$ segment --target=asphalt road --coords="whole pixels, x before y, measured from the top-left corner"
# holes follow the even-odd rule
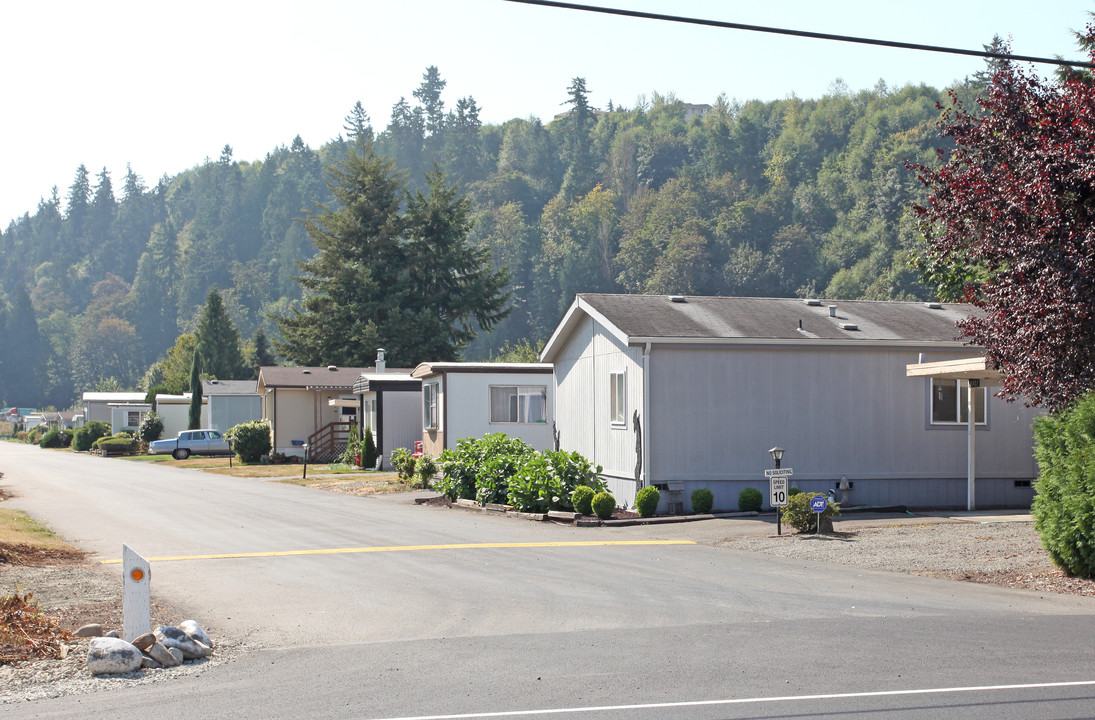
[[[280,484],[0,443],[1,484],[18,495],[8,503],[26,510],[101,559],[119,558],[123,543],[154,559],[152,590],[233,642],[261,645],[238,660],[195,677],[0,708],[0,717],[66,717],[147,712],[166,717],[341,718],[543,717],[652,718],[1095,718],[1095,600],[798,562],[703,545],[704,540],[738,533],[731,520],[629,528],[571,528],[414,505],[408,496],[356,497]]]

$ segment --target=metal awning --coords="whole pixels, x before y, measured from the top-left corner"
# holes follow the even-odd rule
[[[969,387],[1003,385],[1004,375],[990,366],[984,356],[953,360],[910,364],[906,365],[906,377],[923,377],[935,379],[948,379],[965,381]],[[975,392],[967,392],[967,510],[972,511],[976,509],[975,490],[976,457],[975,452]]]
[[[358,407],[359,403],[357,399],[329,398],[328,403],[329,407],[333,407],[354,408]]]

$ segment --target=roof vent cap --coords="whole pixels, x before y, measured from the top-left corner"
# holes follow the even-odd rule
[[[829,305],[828,310],[829,316],[834,318],[837,317],[837,305]]]
[[[942,303],[938,302],[924,302],[924,306],[929,309],[939,310],[943,309]]]
[[[842,329],[848,331],[858,331],[858,325],[853,323],[838,323],[838,326]]]
[[[808,306],[820,307],[822,303],[819,299],[808,299],[810,298],[802,300],[804,301],[802,302]]]
[[[302,374],[311,374],[311,370],[307,369],[303,369],[302,372]]]
[[[338,370],[338,367],[335,365],[328,365],[327,368],[328,371],[334,372]]]
[[[669,300],[674,303],[686,303],[687,301],[684,295],[670,295]]]

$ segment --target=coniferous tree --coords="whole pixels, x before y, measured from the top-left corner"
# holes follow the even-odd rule
[[[209,377],[226,380],[241,379],[247,374],[247,367],[240,349],[239,334],[228,315],[218,289],[214,287],[209,292],[196,331],[197,349],[201,356],[203,364],[203,370]]]
[[[197,429],[201,427],[201,414],[203,393],[202,389],[201,368],[201,357],[198,349],[195,348],[191,368],[189,390],[191,394],[188,416],[188,429]]]
[[[251,369],[253,379],[257,379],[259,371],[262,367],[272,366],[276,364],[276,358],[272,353],[270,349],[269,342],[264,330],[261,326],[257,328],[252,340],[252,347],[249,365]]]
[[[396,171],[391,160],[379,156],[370,142],[328,168],[329,186],[338,203],[338,208],[323,207],[303,222],[319,252],[314,260],[298,263],[304,274],[297,279],[307,292],[301,307],[284,316],[275,316],[283,340],[275,344],[280,356],[305,365],[359,365],[369,361],[378,346],[387,348],[389,357],[409,367],[425,359],[454,359],[473,334],[474,324],[488,330],[505,313],[504,274],[489,269],[483,254],[468,247],[468,202],[443,183],[439,173],[431,174],[429,195],[417,194],[403,211],[404,176]]]
[[[11,303],[4,328],[5,363],[4,374],[7,387],[7,402],[13,405],[36,406],[40,403],[41,371],[46,367],[48,354],[42,340],[29,295],[23,285],[17,285],[11,296]]]

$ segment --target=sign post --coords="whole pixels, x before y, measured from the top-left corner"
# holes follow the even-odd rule
[[[769,477],[770,491],[770,505],[776,509],[777,515],[777,534],[782,536],[781,519],[781,508],[787,506],[788,502],[787,487],[788,480],[786,475]]]
[[[142,635],[151,632],[150,589],[150,563],[130,547],[123,544],[123,639],[130,642]]]
[[[827,510],[827,502],[826,497],[822,495],[819,495],[812,498],[810,502],[811,510],[817,514],[815,530],[815,534],[819,534],[821,515]]]

